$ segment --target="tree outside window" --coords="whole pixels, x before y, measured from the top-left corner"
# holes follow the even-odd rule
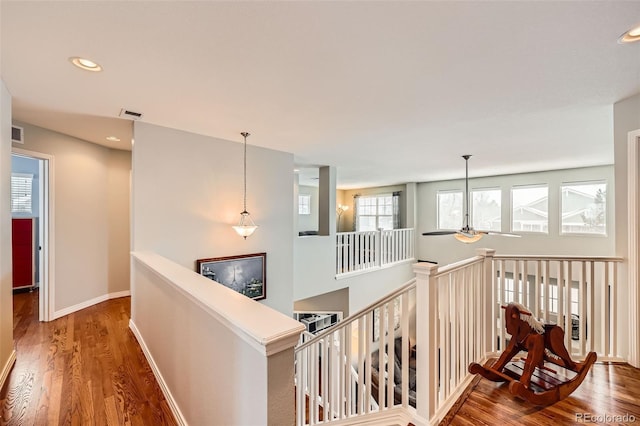
[[[438,229],[451,230],[456,230],[462,228],[463,218],[463,191],[438,191],[437,196],[437,215]]]
[[[589,234],[606,235],[606,196],[607,188],[605,182],[595,182],[572,183],[563,184],[561,187],[562,221],[562,234]]]

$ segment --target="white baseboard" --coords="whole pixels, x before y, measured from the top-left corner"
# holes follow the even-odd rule
[[[16,351],[14,348],[0,374],[0,388],[1,390],[4,386],[5,382],[16,360]]]
[[[189,426],[181,411],[177,403],[164,379],[153,357],[140,333],[132,319],[130,319],[129,326],[131,330],[138,342],[147,360],[171,410],[178,424],[182,426]]]
[[[130,296],[130,290],[126,290],[124,291],[116,292],[103,295],[60,310],[54,312],[51,320],[54,320],[78,311],[108,300],[117,298]]]

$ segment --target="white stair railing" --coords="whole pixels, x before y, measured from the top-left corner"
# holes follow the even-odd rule
[[[296,348],[297,425],[325,423],[356,417],[375,415],[393,408],[404,410],[414,424],[437,424],[446,414],[473,378],[467,371],[471,362],[482,363],[502,350],[507,338],[501,304],[518,301],[549,322],[556,322],[565,329],[565,343],[574,359],[580,360],[590,351],[596,351],[600,360],[624,360],[618,349],[620,337],[616,316],[621,258],[611,257],[547,256],[495,256],[493,249],[477,249],[478,256],[443,267],[428,263],[414,264],[416,278],[385,298]],[[306,397],[309,401],[310,419],[304,417]],[[396,338],[400,344],[401,357],[396,357]]]
[[[493,288],[497,307],[515,301],[524,304],[539,318],[546,322],[555,323],[561,326],[565,332],[565,345],[572,356],[579,359],[584,357],[591,351],[595,351],[598,355],[599,360],[617,360],[621,358],[618,346],[616,317],[619,286],[618,279],[618,269],[623,259],[615,257],[528,256],[500,255],[494,257],[494,278]],[[505,343],[503,309],[496,309],[496,317],[499,318],[494,350],[501,351]]]
[[[409,334],[411,316],[409,312],[415,300],[415,280],[411,280],[393,293],[299,346],[295,349],[296,377],[296,425],[312,425],[320,423],[328,423],[381,411],[397,405],[408,407],[415,404],[415,392],[410,389],[410,360],[411,356]],[[396,347],[408,349],[397,353]],[[415,384],[415,364],[412,373]],[[415,322],[410,326],[415,330]]]
[[[404,228],[400,229],[357,232],[342,232],[336,234],[336,274],[339,275],[378,268],[414,258],[414,228]]]

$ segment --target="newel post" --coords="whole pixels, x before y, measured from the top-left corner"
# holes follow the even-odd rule
[[[494,347],[495,341],[494,337],[496,312],[497,307],[494,300],[493,293],[494,281],[493,260],[495,253],[495,249],[484,248],[480,248],[476,250],[477,255],[484,257],[482,276],[482,287],[481,301],[482,306],[483,330],[482,342],[483,342],[482,352],[485,357],[491,352],[494,352]]]
[[[438,323],[438,303],[437,280],[436,275],[438,271],[438,266],[431,263],[422,262],[414,265],[413,269],[416,276],[416,359],[419,376],[416,381],[416,396],[417,400],[416,407],[419,416],[429,420],[434,416],[438,391],[438,352],[436,327]]]

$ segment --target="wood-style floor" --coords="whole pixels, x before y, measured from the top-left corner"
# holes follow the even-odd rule
[[[441,423],[455,425],[526,425],[537,426],[550,425],[603,424],[611,425],[640,424],[640,370],[625,364],[594,364],[579,388],[567,398],[547,407],[538,407],[511,395],[506,384],[498,384],[485,379],[476,379],[472,391],[453,417],[446,419]]]
[[[0,394],[0,425],[176,425],[175,421],[138,343],[128,327],[130,312],[130,298],[113,299],[48,323],[38,322],[38,292],[14,294],[14,339],[16,344],[17,360]]]

